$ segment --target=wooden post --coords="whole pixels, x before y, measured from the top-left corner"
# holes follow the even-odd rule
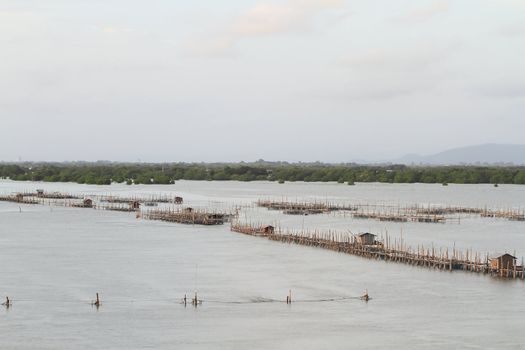
[[[365,295],[361,296],[361,300],[366,301],[364,302],[368,302],[370,298],[369,297],[368,290],[366,289],[364,294]]]
[[[99,293],[96,293],[96,300],[92,305],[96,306],[97,308],[97,310],[100,306],[101,305],[99,297]]]
[[[192,301],[193,304],[196,308],[198,305],[198,298],[197,291],[195,291],[194,299]]]
[[[524,279],[525,281],[525,268],[523,256],[521,260],[521,265],[522,279]]]

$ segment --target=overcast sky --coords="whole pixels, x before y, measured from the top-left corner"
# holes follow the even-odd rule
[[[525,143],[525,1],[521,0],[197,0],[89,0],[0,0],[0,160],[210,161],[271,160],[340,162],[358,159],[374,160],[395,158],[406,153],[432,153],[453,147],[484,143]]]

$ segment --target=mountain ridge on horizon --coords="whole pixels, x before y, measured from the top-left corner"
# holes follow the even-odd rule
[[[417,164],[432,165],[462,165],[489,164],[493,165],[500,164],[504,164],[525,165],[525,144],[507,144],[487,143],[476,145],[453,148],[429,155],[407,154],[392,161],[391,163],[411,165]]]

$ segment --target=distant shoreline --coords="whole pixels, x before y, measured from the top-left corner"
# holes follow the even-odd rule
[[[300,181],[309,182],[335,182],[352,185],[357,182],[372,183],[405,183],[450,184],[525,184],[525,166],[421,166],[387,165],[330,164],[314,163],[282,163],[257,162],[253,163],[170,163],[160,164],[142,163],[138,164],[120,163],[0,163],[0,178],[19,181],[69,182],[85,184],[109,185],[113,183],[142,184],[172,184],[178,180],[218,181],[275,181],[280,183]]]

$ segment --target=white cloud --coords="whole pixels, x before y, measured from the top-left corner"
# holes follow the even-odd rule
[[[350,98],[365,99],[381,99],[390,98],[438,89],[447,79],[449,67],[448,62],[450,57],[463,48],[459,42],[439,47],[420,44],[417,48],[393,49],[374,49],[349,55],[339,60],[339,66],[343,68],[347,83],[345,87],[345,95]]]
[[[427,68],[431,65],[440,61],[444,55],[443,51],[428,48],[426,49],[420,47],[416,50],[411,49],[397,50],[374,49],[363,53],[351,55],[342,59],[341,64],[346,67],[359,70],[384,71],[397,72],[418,71]]]
[[[500,98],[506,99],[525,98],[525,80],[520,80],[513,77],[511,78],[502,78],[490,81],[485,81],[481,83],[477,86],[473,88],[474,92],[478,94],[483,97],[495,98],[502,99]]]
[[[525,23],[521,22],[517,23],[511,24],[500,28],[496,33],[500,35],[509,38],[518,37],[525,35]]]
[[[97,31],[109,34],[125,33],[129,33],[134,32],[134,29],[128,27],[112,25],[106,25],[102,26],[92,26],[92,30],[93,29]]]
[[[294,32],[299,32],[310,29],[316,16],[325,11],[341,8],[343,4],[343,0],[290,0],[283,4],[277,4],[265,2],[259,4],[237,17],[233,19],[231,24],[218,31],[219,34],[207,39],[194,39],[186,45],[193,53],[209,55],[223,55],[228,53],[241,40],[254,37],[265,36]]]
[[[392,18],[393,21],[398,22],[411,23],[424,22],[429,20],[438,15],[443,14],[449,12],[450,8],[449,2],[446,0],[438,0],[429,5],[425,7],[421,7],[410,12],[396,17]]]

